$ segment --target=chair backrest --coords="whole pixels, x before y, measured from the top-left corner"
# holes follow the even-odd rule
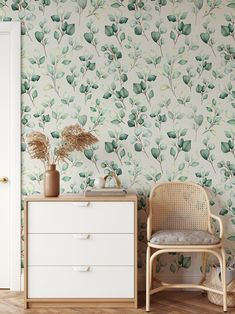
[[[150,197],[150,210],[148,224],[148,235],[151,235],[152,231],[163,230],[208,230],[210,209],[209,201],[205,190],[200,185],[189,182],[169,182],[165,183],[162,183],[153,187]]]

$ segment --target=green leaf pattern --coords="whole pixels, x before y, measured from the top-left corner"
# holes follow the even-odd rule
[[[226,244],[230,248],[234,246],[235,230],[235,193],[235,128],[235,80],[234,69],[235,51],[234,44],[235,0],[226,1],[186,0],[87,0],[7,1],[0,1],[0,17],[2,21],[20,20],[22,27],[22,75],[21,82],[22,104],[22,195],[38,194],[43,191],[43,167],[41,163],[30,159],[25,142],[26,134],[34,130],[43,131],[56,146],[61,130],[68,124],[77,123],[96,134],[100,141],[79,154],[72,154],[67,162],[58,165],[61,175],[61,193],[81,193],[88,187],[93,186],[95,177],[115,171],[125,187],[135,189],[139,196],[139,266],[144,265],[146,234],[147,199],[152,186],[159,181],[192,180],[208,188],[213,212],[225,216]],[[159,272],[163,266],[174,273],[182,267],[186,272],[191,265],[191,256],[178,255],[167,255],[167,261],[159,259],[157,265]]]

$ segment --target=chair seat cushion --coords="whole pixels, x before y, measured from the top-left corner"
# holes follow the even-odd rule
[[[151,238],[150,243],[158,245],[212,245],[216,244],[220,242],[220,239],[206,231],[198,230],[161,230],[154,233]]]

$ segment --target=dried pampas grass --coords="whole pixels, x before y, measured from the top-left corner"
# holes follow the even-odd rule
[[[56,158],[55,163],[58,160],[66,161],[67,158],[68,160],[70,153],[74,150],[71,150],[71,148],[67,146],[60,146],[57,150],[56,148],[55,154]]]
[[[61,143],[54,153],[52,157],[52,162],[50,159],[50,144],[48,138],[43,134],[39,132],[33,132],[27,135],[28,150],[31,157],[35,159],[39,159],[46,163],[54,163],[60,160],[65,161],[69,156],[71,152],[76,151],[82,151],[90,145],[95,144],[93,143],[99,142],[97,138],[89,132],[87,132],[83,129],[77,124],[71,125],[64,128],[61,134]]]
[[[50,147],[48,138],[43,134],[40,132],[33,132],[27,135],[28,150],[31,157],[31,158],[35,159],[39,159],[42,161],[48,162],[49,160],[49,149]]]
[[[62,140],[74,150],[81,151],[85,149],[88,146],[97,142],[98,141],[96,137],[89,132],[85,132],[79,125],[70,125],[72,126],[65,127],[62,133]]]

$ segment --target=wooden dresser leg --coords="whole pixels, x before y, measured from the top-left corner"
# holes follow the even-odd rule
[[[147,249],[146,260],[146,312],[149,312],[150,310],[150,248],[148,245]]]

